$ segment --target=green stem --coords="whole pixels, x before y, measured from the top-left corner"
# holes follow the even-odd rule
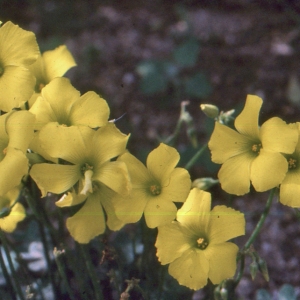
[[[6,283],[9,292],[11,296],[11,299],[15,300],[17,299],[15,294],[14,292],[14,288],[12,283],[8,272],[3,258],[1,248],[0,249],[0,263],[1,269],[3,273]]]
[[[275,188],[270,191],[270,193],[268,199],[263,212],[254,230],[246,243],[241,251],[240,257],[236,260],[240,262],[240,266],[239,271],[236,277],[234,286],[237,286],[242,277],[244,271],[245,263],[245,255],[247,251],[253,243],[257,237],[263,225],[268,214],[275,194],[276,188]]]
[[[3,247],[5,251],[8,262],[15,285],[15,291],[18,296],[21,300],[25,300],[21,287],[18,280],[18,277],[14,268],[14,267],[9,251],[7,244],[6,238],[1,229],[0,231],[0,236],[2,243]]]
[[[95,294],[95,300],[104,300],[98,279],[93,265],[91,260],[90,255],[87,250],[86,245],[80,244],[79,245],[79,246],[83,255],[87,269],[90,279],[91,279]]]
[[[183,121],[180,117],[176,125],[174,133],[172,135],[165,139],[164,143],[170,146],[173,146],[175,143],[176,139],[179,134]]]
[[[46,233],[44,229],[43,225],[39,220],[38,223],[40,234],[41,240],[43,244],[44,255],[47,263],[49,274],[48,272],[49,280],[51,283],[53,292],[56,297],[58,297],[58,291],[55,280],[55,276],[54,275],[52,271],[51,273],[51,260],[50,260],[48,244],[46,238]]]
[[[67,275],[66,277],[65,271],[61,262],[60,257],[60,256],[64,253],[58,250],[54,249],[53,253],[54,253],[55,260],[58,268],[59,273],[63,281],[64,285],[71,300],[75,300],[76,298],[68,282]]]
[[[206,144],[202,146],[190,160],[187,164],[186,163],[185,169],[189,170],[196,162],[199,158],[204,152],[207,148],[208,145]]]
[[[273,199],[276,189],[277,188],[275,188],[271,190],[265,207],[263,212],[255,228],[245,245],[242,251],[244,252],[249,249],[249,248],[255,240],[259,233],[262,227],[269,212]]]

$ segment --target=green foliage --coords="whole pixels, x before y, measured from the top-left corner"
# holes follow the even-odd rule
[[[162,60],[155,59],[142,61],[137,65],[136,70],[141,77],[140,86],[142,93],[149,96],[169,93],[167,94],[177,101],[192,97],[199,98],[206,98],[212,91],[212,87],[207,77],[204,72],[194,70],[196,69],[200,51],[200,42],[192,36],[190,37],[186,37],[178,46],[174,48],[169,58]]]
[[[294,287],[293,286],[288,284],[284,284],[280,289],[279,291],[278,300],[295,300],[297,299]]]
[[[255,299],[258,300],[271,300],[272,298],[270,294],[267,290],[263,289],[259,289],[256,293],[256,295]]]

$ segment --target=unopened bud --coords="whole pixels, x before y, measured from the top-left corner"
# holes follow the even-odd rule
[[[268,270],[267,266],[266,261],[261,258],[259,258],[258,263],[258,267],[261,272],[263,276],[266,281],[269,281],[269,277]]]
[[[256,276],[258,270],[258,266],[256,262],[257,261],[253,261],[250,265],[250,272],[252,280],[254,280]]]
[[[227,289],[223,287],[222,289],[221,287],[220,293],[222,300],[228,300],[228,293]]]
[[[219,113],[219,110],[217,106],[209,104],[201,104],[200,107],[204,114],[209,117],[214,119],[218,117]]]
[[[192,182],[192,188],[195,187],[196,187],[202,190],[207,190],[219,182],[220,181],[215,179],[208,177],[204,178],[200,178],[196,179]]]

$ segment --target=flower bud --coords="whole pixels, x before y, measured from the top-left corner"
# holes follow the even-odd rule
[[[252,280],[254,280],[256,276],[258,270],[258,266],[256,262],[257,261],[253,261],[250,265],[250,272]]]
[[[206,178],[201,178],[195,179],[192,183],[192,188],[195,187],[196,187],[202,190],[207,190],[219,182],[220,181],[209,177],[204,177]]]
[[[202,111],[203,111],[205,115],[209,117],[214,119],[218,117],[219,113],[219,110],[217,106],[209,104],[200,104],[200,107]]]
[[[269,281],[269,277],[267,265],[265,260],[261,258],[259,258],[258,263],[258,267],[261,272],[263,276],[266,281]]]

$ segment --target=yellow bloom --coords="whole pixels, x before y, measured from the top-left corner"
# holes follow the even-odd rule
[[[169,270],[170,275],[177,279],[180,284],[195,290],[205,287],[208,277],[213,284],[218,284],[223,280],[231,277],[235,274],[236,268],[236,259],[238,248],[235,244],[226,241],[245,234],[245,220],[243,214],[231,208],[224,206],[216,206],[211,211],[211,197],[210,193],[194,188],[190,193],[186,201],[177,213],[177,220],[169,224],[158,228],[158,234],[156,243],[158,260],[164,265],[170,263]]]
[[[25,210],[22,204],[18,203],[15,203],[15,202],[19,195],[20,191],[21,190],[17,187],[8,192],[3,196],[0,197],[0,211],[2,211],[13,206],[8,216],[3,217],[5,218],[0,218],[0,229],[7,232],[13,232],[16,228],[18,222],[22,221],[26,216]]]
[[[292,207],[300,208],[300,163],[299,165],[300,159],[300,138],[295,150],[291,155],[286,155],[287,160],[289,169],[284,179],[281,184],[280,189],[280,202],[285,205]],[[297,128],[300,136],[300,123],[294,124]]]
[[[121,222],[118,220],[114,220],[110,199],[115,192],[125,196],[130,192],[131,186],[126,166],[124,162],[110,160],[124,153],[128,137],[122,133],[111,123],[100,128],[96,131],[88,127],[80,126],[62,127],[54,123],[49,123],[39,133],[41,145],[51,157],[58,158],[66,163],[63,164],[53,164],[45,163],[33,165],[30,174],[37,184],[42,193],[42,197],[46,196],[48,192],[59,194],[72,190],[72,194],[71,192],[57,203],[58,206],[71,206],[84,203],[78,212],[72,217],[67,220],[67,226],[75,240],[81,243],[87,243],[95,236],[103,233],[105,226],[104,216],[102,206],[107,210],[108,219],[108,223],[111,229],[119,229]]]
[[[190,190],[191,182],[188,171],[182,168],[175,168],[179,160],[179,153],[173,148],[164,144],[160,144],[160,146],[152,151],[148,156],[147,161],[147,168],[137,159],[133,155],[126,153],[119,157],[117,161],[126,163],[132,183],[132,190],[130,195],[125,198],[119,197],[115,197],[114,202],[116,214],[119,219],[126,223],[130,223],[137,222],[141,217],[143,213],[148,227],[153,228],[168,223],[174,219],[176,215],[177,209],[173,202],[184,202]]]
[[[1,116],[0,117],[0,168],[1,172],[0,183],[0,196],[2,196],[12,189],[20,184],[21,180],[28,172],[28,160],[26,156],[26,152],[29,144],[34,135],[33,128],[35,119],[33,114],[27,111],[14,111]]]
[[[281,153],[290,154],[294,152],[298,139],[298,134],[296,128],[292,128],[279,118],[275,117],[268,120],[260,127],[258,125],[259,112],[262,104],[262,99],[256,96],[248,95],[244,109],[241,113],[235,120],[235,125],[236,131],[226,126],[216,122],[214,131],[208,145],[211,151],[213,162],[223,164],[218,174],[222,189],[231,194],[242,195],[249,192],[250,182],[251,181],[255,189],[260,192],[268,190],[280,184],[284,178],[288,168],[288,162]]]
[[[40,55],[37,60],[34,64],[30,65],[29,69],[36,78],[35,93],[29,100],[29,107],[31,107],[39,95],[43,87],[47,85],[52,80],[57,77],[62,77],[68,70],[77,65],[72,55],[65,45],[62,45],[53,50],[47,51]]]
[[[13,24],[12,22],[8,22],[0,27],[0,91],[1,89],[0,98],[0,109],[7,112],[16,107],[19,107],[25,103],[30,98],[34,91],[35,78],[27,68],[30,65],[38,58],[39,50],[35,36],[32,32],[26,31]]]
[[[88,126],[92,128],[100,127],[107,124],[109,115],[109,108],[106,101],[98,96],[96,93],[90,91],[81,96],[79,92],[71,84],[67,78],[58,77],[52,80],[47,86],[42,89],[41,97],[39,97],[31,108],[30,111],[36,115],[36,124],[35,129],[39,130],[46,124],[50,122],[57,122],[60,124],[65,126],[80,125]]]

